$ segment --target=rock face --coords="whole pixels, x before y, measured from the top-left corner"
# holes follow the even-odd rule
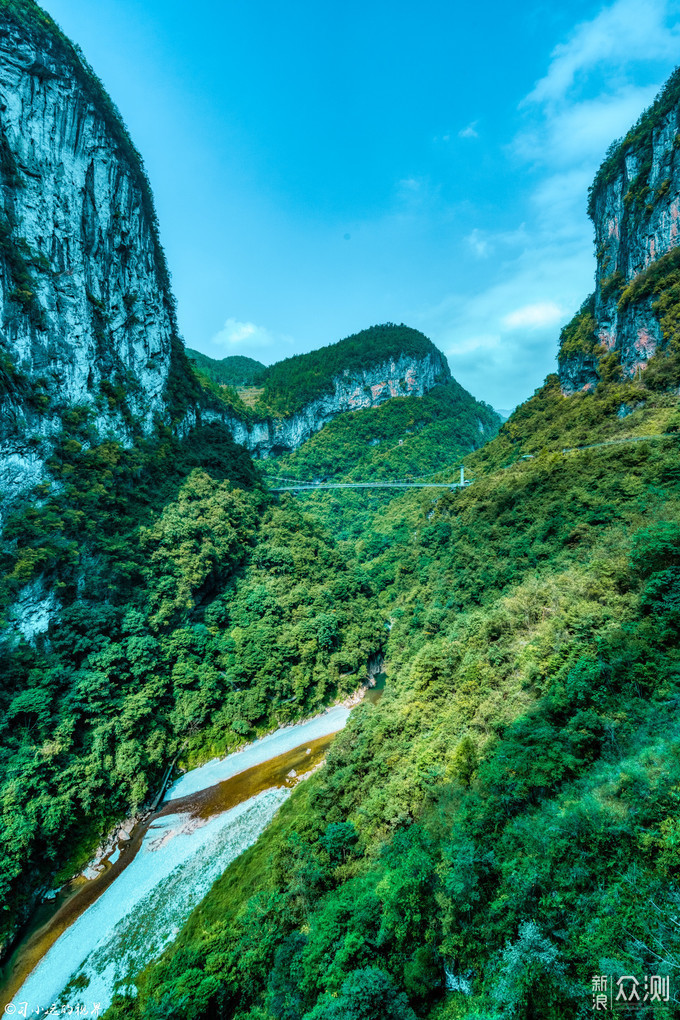
[[[29,0],[20,0],[16,14],[0,8],[0,166],[2,205],[0,216],[0,363],[2,369],[0,445],[0,487],[10,496],[41,480],[50,437],[61,429],[61,412],[69,405],[87,405],[99,431],[112,431],[121,442],[129,443],[135,429],[148,430],[157,414],[165,414],[164,390],[171,364],[174,312],[163,254],[159,244],[151,194],[138,156],[116,112],[91,71],[49,18]]]
[[[248,423],[236,417],[213,410],[192,411],[187,419],[187,426],[221,420],[228,426],[236,442],[243,444],[255,457],[264,458],[295,450],[336,416],[343,413],[377,406],[394,397],[405,396],[422,396],[439,383],[450,378],[450,370],[443,356],[437,350],[420,358],[402,355],[353,374],[347,369],[333,380],[334,392],[323,395],[305,405],[302,410],[281,420],[269,419]]]
[[[588,391],[593,390],[599,380],[598,363],[598,358],[594,355],[583,353],[560,358],[560,378],[561,388],[564,395],[571,395],[579,391]]]
[[[594,312],[595,325],[593,350],[572,351],[560,357],[560,376],[565,393],[589,388],[598,380],[597,361],[604,352],[618,353],[624,374],[629,377],[644,369],[655,352],[666,344],[652,286],[642,286],[652,267],[677,247],[680,236],[680,77],[676,71],[658,99],[621,143],[611,150],[597,175],[590,193],[589,213],[594,223],[597,260]]]

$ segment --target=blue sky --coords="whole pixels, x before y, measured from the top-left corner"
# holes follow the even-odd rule
[[[44,0],[44,5],[88,57],[119,107],[146,162],[155,197],[186,344],[215,357],[244,353],[267,363],[332,342],[377,322],[404,322],[425,332],[448,356],[454,376],[476,396],[504,409],[524,400],[554,368],[559,331],[594,286],[593,232],[585,214],[587,187],[609,144],[634,122],[680,60],[680,1],[620,0],[604,5],[583,0],[467,3],[456,0],[341,0],[192,0]]]

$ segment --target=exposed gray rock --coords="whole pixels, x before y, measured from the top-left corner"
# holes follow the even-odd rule
[[[0,407],[0,486],[8,498],[42,480],[47,447],[41,442],[60,430],[59,409],[69,405],[89,405],[99,430],[112,432],[123,444],[131,442],[131,423],[135,418],[143,430],[151,428],[155,415],[165,415],[164,390],[169,370],[174,318],[149,195],[132,147],[112,113],[104,110],[100,92],[91,84],[75,52],[55,36],[19,26],[0,15],[0,127],[2,207],[0,214],[0,341],[15,363],[14,377]],[[124,398],[111,398],[103,386],[124,386]],[[19,280],[20,263],[30,272],[29,283]]]
[[[596,335],[605,350],[618,352],[625,376],[632,377],[643,370],[652,356],[664,343],[658,316],[653,308],[653,298],[647,295],[638,300],[619,302],[623,290],[653,263],[676,247],[680,239],[680,150],[679,146],[680,110],[675,106],[661,116],[650,134],[642,132],[638,141],[626,151],[623,160],[619,149],[619,169],[613,174],[599,174],[593,186],[590,210],[594,225],[597,258],[595,304]],[[590,388],[597,380],[597,357],[575,356],[560,359],[560,381],[566,394]]]
[[[599,380],[599,374],[597,368],[597,358],[592,355],[580,354],[564,359],[560,359],[560,379],[562,392],[568,396],[580,391],[586,392],[594,388]]]
[[[26,640],[33,641],[36,636],[46,631],[50,622],[57,610],[57,601],[54,591],[46,587],[42,580],[37,580],[25,586],[12,606],[9,616],[10,627],[23,636]]]
[[[402,396],[422,396],[451,374],[443,358],[437,351],[419,359],[403,355],[353,374],[347,369],[333,380],[334,391],[319,397],[305,405],[299,412],[281,420],[267,419],[250,424],[227,412],[192,409],[185,420],[184,429],[218,420],[225,423],[238,443],[242,444],[256,457],[265,458],[296,449],[339,414],[377,406],[392,398]]]

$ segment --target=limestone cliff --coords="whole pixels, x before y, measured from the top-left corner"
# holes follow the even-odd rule
[[[596,287],[588,312],[592,317],[592,330],[580,327],[580,341],[576,343],[573,329],[564,336],[560,354],[560,376],[564,393],[591,388],[599,378],[598,361],[605,353],[614,352],[620,360],[624,375],[631,377],[644,368],[656,351],[665,347],[670,338],[668,329],[664,329],[663,310],[658,301],[661,278],[674,268],[675,251],[680,235],[680,72],[674,73],[657,100],[620,143],[614,143],[597,175],[590,192],[589,212],[594,224],[597,262]]]
[[[159,244],[152,198],[140,159],[112,103],[81,56],[40,8],[29,0],[0,0],[0,487],[8,498],[42,479],[51,437],[61,429],[63,410],[74,405],[87,407],[98,432],[112,431],[121,442],[130,443],[135,432],[149,430],[156,414],[166,415],[165,395],[175,332],[173,303],[163,253]]]
[[[247,418],[214,408],[195,409],[186,417],[187,426],[219,420],[225,421],[237,442],[243,444],[255,457],[264,458],[295,450],[339,414],[377,406],[394,397],[412,396],[421,397],[436,385],[450,378],[450,371],[443,355],[433,345],[429,351],[420,356],[401,354],[363,368],[346,368],[332,379],[332,392],[325,392],[307,403],[300,409],[284,417],[267,416]]]

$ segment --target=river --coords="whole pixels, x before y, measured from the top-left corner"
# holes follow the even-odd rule
[[[76,880],[50,911],[50,916],[25,938],[10,961],[2,1001],[10,1015],[36,1015],[55,1004],[82,1015],[97,1015],[107,1008],[115,991],[130,988],[131,978],[173,940],[191,912],[225,868],[257,839],[300,778],[323,760],[333,734],[344,727],[350,710],[338,705],[307,722],[283,728],[226,757],[185,773],[170,788],[158,811],[132,831],[130,841],[119,845],[108,861],[104,873],[92,881]]]

